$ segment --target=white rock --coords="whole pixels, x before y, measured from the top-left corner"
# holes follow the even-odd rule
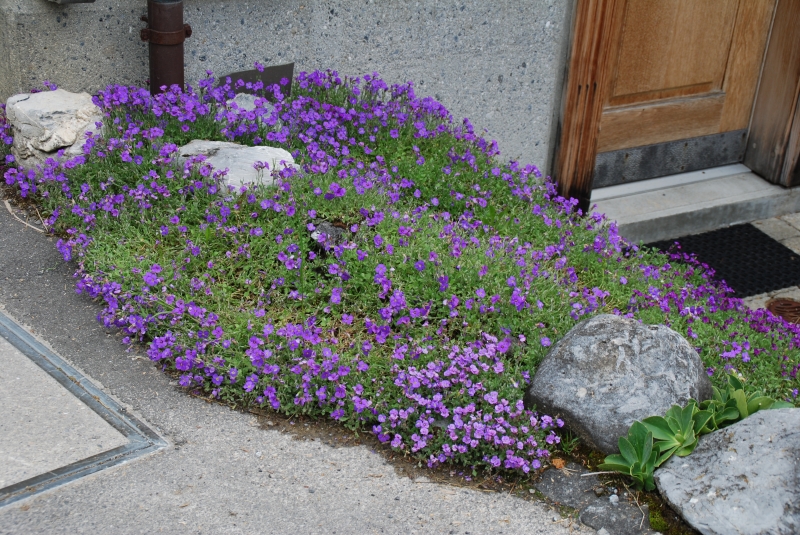
[[[37,93],[21,94],[10,97],[7,102],[6,114],[12,129],[14,140],[12,151],[18,163],[26,169],[34,168],[37,164],[41,164],[49,157],[56,157],[57,150],[66,149],[65,153],[68,158],[80,154],[87,132],[97,132],[96,123],[102,121],[102,112],[92,101],[92,97],[87,93],[72,93],[61,89]]]
[[[256,96],[251,94],[245,93],[239,93],[234,98],[227,101],[227,105],[231,107],[234,103],[238,109],[246,111],[251,111],[256,109]]]
[[[179,148],[178,154],[181,164],[191,157],[202,154],[215,171],[228,170],[224,180],[226,185],[237,187],[250,183],[260,183],[266,185],[274,184],[273,174],[287,167],[299,168],[290,153],[284,149],[274,147],[260,146],[251,147],[229,142],[195,140]],[[257,162],[266,162],[270,168],[259,171],[252,166]]]

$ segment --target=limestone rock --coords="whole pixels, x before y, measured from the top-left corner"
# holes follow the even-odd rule
[[[227,185],[238,187],[248,183],[260,183],[271,186],[274,182],[273,173],[287,167],[299,168],[289,152],[280,148],[261,146],[250,147],[235,143],[203,140],[195,140],[179,148],[178,154],[181,164],[189,158],[201,154],[207,157],[206,161],[217,171],[228,169],[225,181]],[[269,169],[257,170],[252,166],[257,162],[265,162],[269,165]]]
[[[684,458],[673,457],[655,472],[655,481],[661,494],[685,521],[704,534],[800,534],[800,408],[763,410],[733,425],[700,438],[698,446],[692,454]]]
[[[20,94],[10,97],[7,102],[6,113],[13,132],[14,140],[12,151],[18,164],[27,169],[43,163],[48,157],[55,157],[59,149],[64,149],[67,157],[80,155],[86,133],[97,131],[96,123],[102,121],[102,112],[92,101],[92,97],[87,93],[73,93],[60,89],[38,93]]]
[[[699,356],[682,336],[665,326],[643,324],[635,320],[612,315],[599,315],[578,324],[556,344],[541,363],[524,397],[525,406],[553,416],[559,415],[568,427],[586,442],[607,454],[618,452],[618,437],[625,436],[632,422],[654,415],[662,415],[674,404],[684,405],[690,397],[700,401],[712,397],[711,385]]]

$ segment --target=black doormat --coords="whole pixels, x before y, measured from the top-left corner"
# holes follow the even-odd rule
[[[680,252],[696,254],[698,260],[716,269],[716,278],[725,281],[735,292],[736,297],[743,298],[793,286],[800,285],[800,256],[748,223],[699,234],[670,240],[655,242],[647,245],[665,252],[677,252],[674,245],[677,240],[681,247]]]

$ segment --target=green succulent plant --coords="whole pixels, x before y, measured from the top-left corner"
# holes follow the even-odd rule
[[[712,398],[699,403],[691,398],[684,408],[674,404],[664,416],[652,416],[633,423],[626,437],[621,437],[618,442],[620,453],[607,456],[599,469],[614,471],[630,476],[634,481],[634,488],[649,490],[654,490],[653,471],[673,455],[681,457],[689,455],[696,447],[700,436],[728,426],[747,417],[760,410],[786,408],[792,408],[793,404],[773,399],[758,392],[745,393],[743,384],[735,375],[729,375],[726,387],[722,390],[714,386]]]
[[[667,412],[665,417],[653,416],[644,419],[642,423],[653,435],[655,441],[654,448],[659,454],[655,466],[659,466],[674,454],[682,457],[691,453],[697,445],[696,423],[694,417],[699,411],[695,402],[693,400],[683,408],[674,404]],[[703,421],[701,428],[710,417],[710,413],[706,412],[698,422]]]
[[[653,475],[658,454],[654,449],[653,434],[642,422],[636,421],[631,426],[626,437],[619,437],[618,444],[621,454],[613,454],[606,457],[605,462],[599,465],[599,469],[616,471],[630,476],[634,481],[634,488],[639,490],[643,489],[649,491],[655,489]]]
[[[783,401],[775,400],[758,392],[745,393],[744,384],[732,373],[728,378],[726,389],[713,388],[712,399],[701,402],[700,406],[702,410],[710,412],[711,416],[706,425],[701,428],[701,435],[718,429],[726,427],[751,415],[760,410],[784,408],[790,408],[794,405]]]

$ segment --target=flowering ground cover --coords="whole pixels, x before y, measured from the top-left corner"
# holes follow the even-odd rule
[[[521,396],[549,347],[578,322],[598,313],[614,313],[671,326],[695,345],[714,384],[722,387],[731,371],[743,378],[747,387],[797,404],[800,330],[764,310],[749,312],[707,266],[681,255],[668,256],[627,243],[601,214],[583,214],[532,166],[500,161],[497,145],[476,134],[468,120],[458,123],[438,101],[415,96],[412,83],[389,86],[376,75],[342,79],[334,72],[300,73],[289,97],[282,96],[286,84],[266,88],[254,111],[227,104],[237,88],[230,80],[217,88],[212,76],[183,91],[176,87],[153,98],[146,89],[111,85],[94,98],[105,114],[103,136],[88,136],[81,157],[47,163],[37,171],[7,170],[4,178],[22,196],[36,199],[65,259],[76,263],[77,290],[104,303],[98,320],[124,330],[126,344],[145,343],[150,359],[178,377],[181,386],[239,406],[270,408],[285,414],[332,418],[350,429],[370,432],[396,449],[426,460],[430,467],[449,462],[476,469],[527,472],[541,468],[560,441],[561,420],[524,409]],[[261,161],[262,181],[237,189],[224,186],[224,170],[212,170],[201,155],[180,163],[177,148],[195,138],[286,147],[301,168]],[[2,120],[4,142],[11,143]]]

